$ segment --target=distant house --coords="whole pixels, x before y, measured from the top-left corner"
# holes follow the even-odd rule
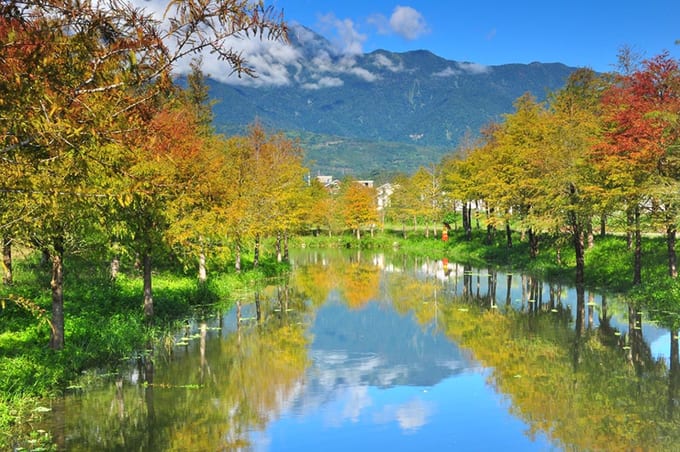
[[[337,179],[334,179],[333,176],[327,175],[317,175],[316,180],[320,182],[323,186],[333,193],[337,193],[341,182]],[[374,188],[374,180],[357,180],[355,182],[369,188]]]
[[[340,181],[328,175],[317,175],[316,178],[329,192],[333,193],[337,193],[340,185]]]
[[[380,212],[390,205],[390,199],[395,190],[395,186],[389,183],[385,183],[376,189],[377,193],[377,207]]]

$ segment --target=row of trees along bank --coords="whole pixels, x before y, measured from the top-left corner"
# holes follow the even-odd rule
[[[489,244],[503,231],[509,247],[513,247],[511,229],[520,230],[529,243],[529,252],[533,258],[539,253],[540,237],[546,234],[559,238],[556,243],[572,247],[575,254],[576,285],[584,284],[585,251],[593,242],[593,223],[599,223],[600,232],[604,237],[608,222],[614,220],[623,225],[633,257],[633,286],[642,283],[642,232],[662,232],[666,237],[668,275],[671,282],[677,277],[677,263],[675,247],[680,190],[680,74],[678,62],[665,53],[638,63],[629,50],[623,49],[619,55],[621,72],[600,74],[588,69],[575,70],[562,90],[549,94],[546,102],[539,102],[528,94],[516,99],[514,112],[483,129],[478,140],[466,139],[457,151],[447,156],[437,165],[420,169],[414,176],[400,176],[386,216],[394,221],[407,222],[418,218],[429,224],[438,224],[454,210],[462,213],[462,225],[469,239],[475,218],[486,226]]]

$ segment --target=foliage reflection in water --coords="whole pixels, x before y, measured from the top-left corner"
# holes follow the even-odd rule
[[[243,298],[231,312],[212,318],[198,319],[181,332],[170,352],[140,358],[135,366],[116,378],[54,402],[51,423],[54,439],[67,450],[317,450],[377,449],[410,450],[434,449],[575,450],[667,450],[680,440],[678,425],[678,336],[644,322],[641,311],[602,296],[542,282],[530,277],[468,268],[439,260],[353,253],[309,251],[294,255],[294,270],[289,281]]]

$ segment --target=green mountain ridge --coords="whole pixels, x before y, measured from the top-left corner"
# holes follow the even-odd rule
[[[574,68],[558,63],[539,63],[484,66],[473,63],[447,60],[424,50],[396,53],[381,50],[359,55],[339,54],[326,39],[305,28],[294,26],[290,41],[295,57],[274,68],[287,77],[286,81],[268,84],[266,80],[242,81],[236,84],[210,80],[210,94],[218,102],[213,108],[217,131],[228,133],[241,132],[256,119],[272,130],[285,132],[299,139],[313,170],[336,174],[350,173],[364,176],[375,172],[396,171],[411,172],[421,165],[427,165],[455,149],[466,132],[476,135],[483,126],[501,119],[503,114],[513,111],[513,101],[528,91],[541,101],[551,91],[561,88]]]

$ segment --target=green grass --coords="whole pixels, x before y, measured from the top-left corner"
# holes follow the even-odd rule
[[[199,284],[195,275],[184,272],[180,266],[169,265],[153,273],[154,323],[150,326],[145,321],[142,308],[143,283],[140,273],[131,266],[114,281],[110,280],[105,262],[98,267],[78,256],[66,256],[64,274],[65,348],[60,351],[52,351],[47,348],[50,332],[48,320],[51,311],[50,268],[40,263],[38,254],[31,254],[14,262],[14,285],[0,287],[0,333],[0,432],[11,432],[0,436],[0,451],[8,448],[18,427],[39,414],[32,411],[41,398],[57,394],[80,378],[86,369],[99,368],[115,371],[115,363],[123,363],[122,359],[142,350],[186,318],[209,315],[216,311],[227,309],[235,294],[251,290],[268,278],[287,271],[287,265],[263,259],[258,269],[237,273],[229,268],[211,277],[205,285]],[[244,269],[253,264],[245,262]]]

